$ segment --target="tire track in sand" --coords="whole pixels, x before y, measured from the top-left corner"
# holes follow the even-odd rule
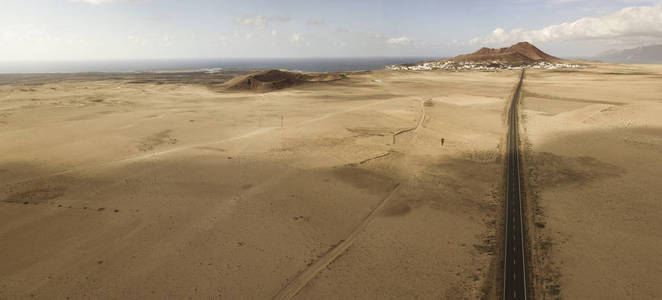
[[[425,108],[424,103],[423,101],[420,102],[421,106],[421,116],[416,126],[406,129],[401,130],[394,133],[392,139],[392,144],[396,144],[396,136],[409,132],[414,131],[416,132],[421,128],[426,116],[426,112]]]
[[[344,253],[353,243],[357,237],[375,218],[378,212],[382,210],[396,192],[400,186],[398,182],[391,190],[389,193],[363,220],[347,237],[323,256],[297,275],[294,279],[289,282],[282,288],[281,288],[273,298],[274,300],[290,299],[297,295],[302,289],[324,269]]]

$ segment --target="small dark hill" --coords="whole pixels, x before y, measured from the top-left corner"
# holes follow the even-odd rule
[[[224,84],[224,88],[231,90],[242,90],[267,91],[279,90],[307,82],[319,82],[339,80],[345,78],[345,75],[333,73],[323,74],[310,74],[277,70],[268,70],[249,74],[235,78]]]

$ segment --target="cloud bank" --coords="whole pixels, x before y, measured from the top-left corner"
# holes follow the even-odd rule
[[[299,33],[295,33],[291,36],[290,41],[291,41],[296,43],[301,41],[303,40],[303,36]]]
[[[541,43],[561,41],[574,41],[599,40],[614,44],[637,44],[643,42],[662,42],[662,3],[655,5],[649,6],[627,7],[615,13],[596,18],[586,17],[573,22],[548,26],[537,30],[526,30],[519,28],[507,31],[502,28],[496,28],[489,36],[471,39],[470,44],[508,44],[520,41],[527,41],[537,43]]]
[[[257,17],[247,18],[236,18],[235,20],[235,24],[245,25],[249,25],[253,26],[258,29],[261,30],[265,29],[267,26],[268,20],[266,17],[262,16],[255,16]]]
[[[402,36],[404,37],[390,38],[386,41],[387,44],[392,45],[406,45],[410,43],[411,41],[408,37]]]
[[[259,30],[263,30],[267,28],[270,22],[287,22],[291,21],[291,17],[283,16],[268,17],[260,15],[253,17],[241,17],[235,18],[235,24],[242,25],[249,25]]]

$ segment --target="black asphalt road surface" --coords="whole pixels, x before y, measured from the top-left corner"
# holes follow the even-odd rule
[[[521,202],[520,181],[519,153],[518,144],[519,139],[518,134],[518,104],[522,85],[525,73],[523,70],[511,104],[509,115],[509,128],[507,140],[508,148],[506,191],[505,220],[505,241],[504,245],[505,249],[504,266],[504,300],[517,299],[526,299],[526,272],[524,246],[524,240]]]

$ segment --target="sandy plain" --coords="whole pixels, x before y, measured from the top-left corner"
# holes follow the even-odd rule
[[[616,65],[598,64],[589,68],[573,71],[528,71],[523,89],[521,133],[523,139],[529,223],[529,236],[532,243],[534,281],[537,299],[661,299],[662,291],[662,175],[662,81],[662,67],[654,65]]]
[[[505,133],[504,111],[518,78],[518,72],[379,72],[355,73],[340,81],[309,83],[270,93],[224,91],[218,87],[234,75],[148,74],[0,75],[0,298],[154,298],[434,298],[451,299],[498,298],[503,170],[501,147]],[[601,65],[574,71],[529,71],[523,86],[521,124],[532,275],[536,299],[658,299],[662,294],[661,184],[662,150],[662,70],[659,66]]]
[[[498,293],[499,233],[503,177],[501,145],[505,136],[504,110],[517,82],[519,72],[393,72],[350,73],[344,80],[303,84],[270,93],[223,91],[217,87],[231,76],[219,74],[192,78],[182,74],[140,75],[0,75],[0,273],[0,298],[78,299],[83,298],[161,299],[179,298],[265,299],[274,297],[319,298],[491,298]]]

